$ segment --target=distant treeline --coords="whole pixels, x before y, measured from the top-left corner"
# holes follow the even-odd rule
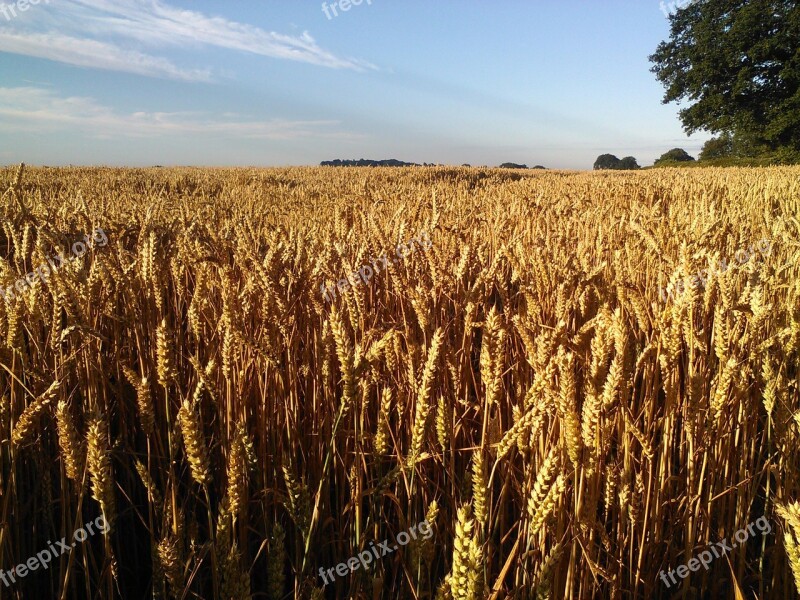
[[[405,162],[394,159],[382,160],[362,159],[345,160],[337,159],[330,161],[322,161],[319,166],[348,167],[400,167],[429,166],[444,166],[439,164],[429,163],[422,164]],[[502,163],[499,168],[504,168],[527,169],[527,165],[521,165],[513,163]],[[537,165],[532,169],[546,169],[542,165]],[[469,167],[469,164],[464,164],[463,167]]]
[[[499,168],[518,169],[528,169],[529,167],[525,164],[507,163],[502,163]],[[546,169],[545,166],[538,165],[529,168],[535,169]]]
[[[338,159],[331,161],[324,161],[319,164],[322,166],[347,167],[349,166],[364,167],[396,167],[423,166],[418,164],[405,162],[394,159],[382,160],[369,160],[364,158],[356,160],[342,160]]]

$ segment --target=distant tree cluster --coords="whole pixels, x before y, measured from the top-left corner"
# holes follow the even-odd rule
[[[704,145],[699,156],[700,161],[730,158],[737,159],[747,159],[772,156],[783,162],[800,162],[800,150],[795,152],[790,148],[783,148],[776,151],[761,143],[752,136],[748,136],[740,132],[736,133],[725,132],[720,135],[709,140]]]
[[[427,167],[442,166],[444,165],[433,163],[425,163],[421,164],[400,161],[395,159],[381,160],[372,160],[371,159],[337,159],[329,161],[322,161],[319,166],[346,167],[407,167],[422,166]],[[499,168],[514,169],[528,169],[528,165],[508,162],[500,165]],[[547,169],[541,165],[536,165],[531,169]],[[470,164],[464,163],[461,167],[471,167]],[[485,164],[482,168],[488,168]]]
[[[636,170],[641,169],[635,157],[630,156],[620,159],[612,154],[603,154],[597,158],[593,166],[594,170]]]
[[[416,166],[420,166],[419,164],[400,161],[395,159],[381,160],[371,160],[362,158],[357,160],[346,160],[336,159],[332,161],[324,161],[319,164],[322,166],[347,167],[353,166],[362,167],[395,167]],[[429,166],[426,162],[425,166]]]
[[[679,148],[675,148],[665,153],[659,158],[655,160],[654,165],[658,166],[671,163],[689,162],[693,162],[696,160],[683,149]]]
[[[704,145],[699,156],[700,160],[709,160],[734,156],[735,152],[734,140],[731,134],[727,133],[717,137],[713,138],[707,141]]]

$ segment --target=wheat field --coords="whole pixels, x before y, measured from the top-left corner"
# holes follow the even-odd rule
[[[663,170],[582,173],[435,167],[410,169],[1,169],[0,323],[0,597],[18,599],[345,598],[374,599],[793,598],[800,584],[800,399],[797,392],[800,339],[800,168]],[[425,520],[432,532],[341,576],[334,568]],[[430,239],[372,276],[324,296],[322,291],[423,234]],[[750,529],[747,540],[696,570],[690,560],[757,521],[770,530]],[[76,241],[101,228],[108,242],[71,257]],[[27,278],[61,251],[68,259],[49,274]],[[107,525],[74,545],[75,532],[92,520]],[[663,575],[687,563],[686,577]],[[49,548],[50,561],[27,562]]]

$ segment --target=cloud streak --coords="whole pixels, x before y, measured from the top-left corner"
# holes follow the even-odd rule
[[[163,46],[205,45],[251,53],[259,55],[308,63],[330,68],[362,70],[375,67],[367,62],[339,57],[319,47],[307,31],[298,37],[266,31],[260,28],[219,17],[210,17],[196,11],[174,8],[159,0],[70,0],[75,4],[88,10],[92,28],[97,32],[108,32],[120,36],[129,37],[150,45]]]
[[[166,59],[152,56],[136,51],[123,49],[111,43],[68,36],[56,33],[32,33],[28,34],[0,31],[0,51],[51,60],[82,67],[133,73],[146,76],[189,81],[211,81],[211,74],[209,70],[182,70]]]
[[[14,28],[0,31],[0,51],[47,59],[78,66],[133,73],[146,76],[187,81],[211,81],[212,75],[209,69],[181,68],[165,57],[142,52],[143,48],[151,52],[168,49],[191,50],[208,47],[315,65],[320,67],[361,71],[376,69],[375,65],[356,59],[340,57],[320,47],[307,31],[298,36],[282,34],[221,17],[209,16],[197,11],[178,9],[158,0],[59,0],[58,4],[40,5],[35,19],[30,11],[15,22]]]
[[[260,120],[245,120],[234,114],[228,114],[222,119],[200,112],[140,112],[122,114],[100,104],[90,97],[61,97],[49,90],[31,87],[0,88],[0,131],[11,132],[44,132],[65,129],[80,129],[91,137],[104,138],[111,136],[134,138],[152,138],[162,136],[193,135],[211,135],[238,139],[289,140],[303,138],[319,138],[349,140],[360,139],[358,135],[331,129],[340,122],[320,120],[298,121],[278,119]]]

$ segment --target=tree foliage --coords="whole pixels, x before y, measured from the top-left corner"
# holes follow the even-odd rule
[[[716,133],[730,133],[751,140],[751,146],[764,145],[773,150],[781,148],[800,149],[800,4],[795,0],[699,0],[675,11],[670,16],[671,31],[669,40],[661,43],[651,57],[652,70],[666,89],[663,103],[689,101],[690,105],[680,110],[680,116],[687,134],[703,129]]]
[[[656,165],[669,162],[689,162],[696,160],[683,149],[679,148],[675,148],[663,154],[653,163]]]
[[[610,154],[605,154],[598,157],[595,162],[593,166],[594,170],[614,169],[618,169],[621,162],[617,156]]]
[[[705,143],[700,153],[699,157],[701,161],[723,158],[734,157],[734,144],[733,137],[730,133],[725,133],[709,140]]]
[[[634,157],[630,156],[620,159],[616,156],[611,154],[603,154],[597,158],[593,166],[594,170],[633,170],[641,168]]]
[[[631,156],[622,158],[620,162],[619,168],[623,170],[637,170],[641,168],[637,161],[637,159]]]

